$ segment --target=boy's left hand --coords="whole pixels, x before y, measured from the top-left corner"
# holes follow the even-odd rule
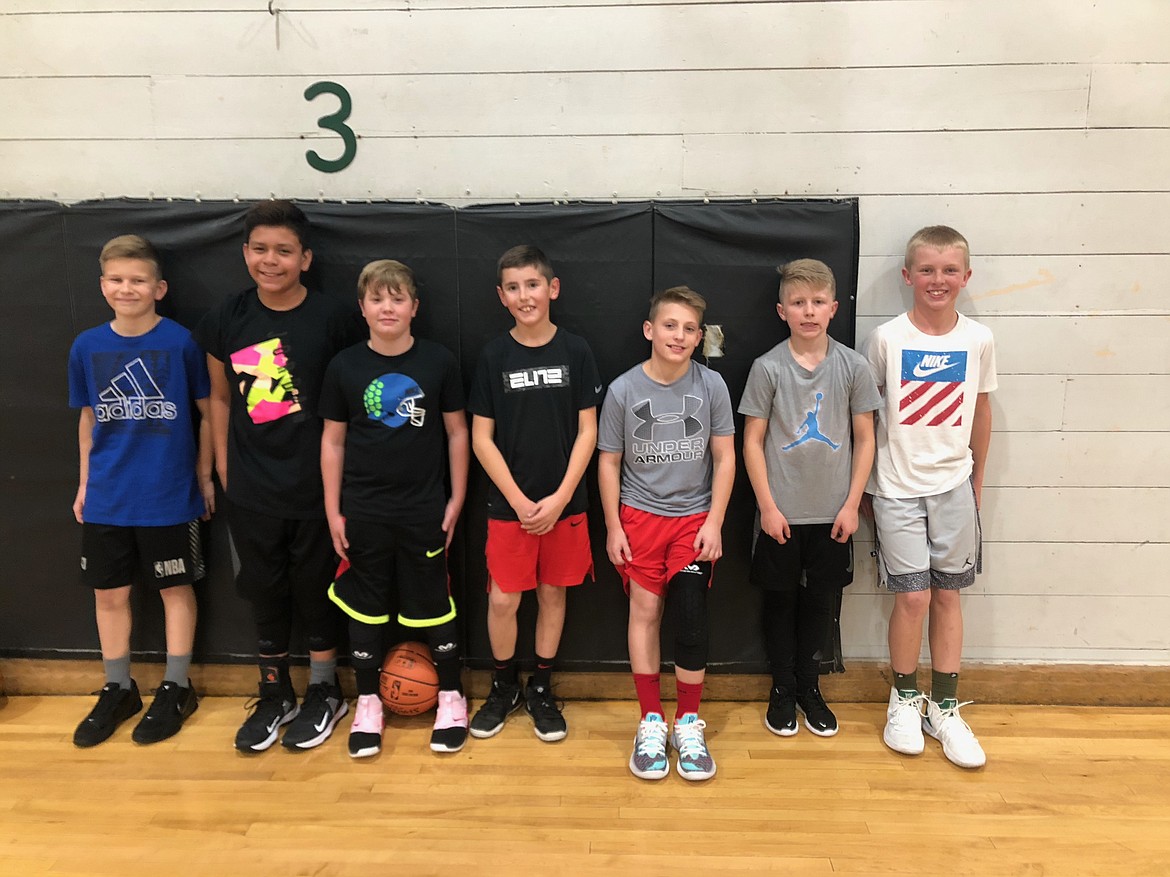
[[[831,533],[831,538],[840,543],[845,543],[857,531],[859,524],[859,517],[857,509],[843,507],[838,513],[834,521]]]
[[[568,501],[562,501],[555,493],[537,501],[534,507],[527,517],[520,522],[523,530],[533,535],[539,536],[549,532],[553,529],[559,520]]]
[[[198,477],[200,491],[205,505],[205,512],[200,518],[205,521],[209,520],[215,511],[215,490],[214,483],[210,475]]]
[[[453,537],[455,525],[461,512],[461,507],[462,503],[457,503],[454,499],[450,499],[446,505],[444,515],[442,521],[441,528],[446,535],[445,544],[445,548],[449,549]]]
[[[694,540],[693,547],[698,552],[697,561],[717,561],[722,555],[722,549],[721,528],[708,521],[701,526]]]

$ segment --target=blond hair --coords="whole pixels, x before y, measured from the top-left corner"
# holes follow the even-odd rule
[[[805,258],[791,261],[777,269],[780,277],[779,299],[783,303],[786,290],[799,285],[812,290],[827,289],[835,300],[836,290],[835,277],[829,266],[820,260]]]
[[[156,279],[161,279],[161,260],[155,247],[146,239],[138,235],[128,234],[115,237],[104,245],[99,256],[99,264],[104,274],[105,264],[113,259],[135,259],[148,262],[153,265]]]
[[[653,322],[660,308],[667,304],[679,304],[689,307],[697,313],[698,323],[702,324],[707,304],[705,300],[699,293],[684,285],[669,288],[656,293],[652,297],[650,301],[648,320]]]
[[[383,287],[388,290],[398,290],[406,293],[412,300],[418,298],[413,271],[406,265],[396,260],[382,259],[367,264],[363,269],[357,282],[359,300],[364,299],[370,292]]]
[[[970,268],[970,250],[968,242],[964,236],[953,228],[943,225],[923,227],[913,235],[907,244],[905,252],[904,265],[907,270],[911,268],[916,250],[920,247],[928,247],[939,251],[953,247],[959,248],[964,254],[965,267]]]

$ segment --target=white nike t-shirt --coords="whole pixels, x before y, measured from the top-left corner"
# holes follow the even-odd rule
[[[907,498],[937,495],[953,489],[971,476],[973,460],[969,446],[977,394],[997,389],[994,343],[990,329],[960,314],[954,330],[940,337],[919,332],[905,313],[876,328],[866,344],[866,355],[884,402],[878,413],[876,431],[877,451],[867,491],[880,497]]]

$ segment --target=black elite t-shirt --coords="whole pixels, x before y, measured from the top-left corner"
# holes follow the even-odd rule
[[[321,421],[316,407],[326,367],[335,354],[359,340],[363,332],[355,308],[320,292],[309,291],[302,303],[289,311],[276,311],[262,305],[254,288],[226,298],[200,322],[193,336],[206,352],[222,362],[231,391],[228,437],[228,497],[236,505],[271,516],[292,519],[324,518],[320,460]]]
[[[381,356],[364,341],[336,355],[326,372],[318,411],[324,419],[347,423],[342,493],[342,513],[349,519],[368,521],[441,521],[446,502],[445,477],[448,459],[443,413],[463,410],[465,404],[459,369],[454,356],[440,344],[416,338],[410,350],[398,356]]]
[[[540,347],[526,347],[507,334],[490,341],[483,349],[471,391],[469,409],[472,413],[495,420],[495,442],[519,488],[534,502],[556,491],[564,477],[578,430],[579,411],[599,405],[603,388],[591,349],[583,339],[558,328],[552,340]],[[501,520],[516,520],[516,514],[494,483],[489,484],[488,517]],[[587,495],[582,479],[561,517],[581,513],[587,509]]]

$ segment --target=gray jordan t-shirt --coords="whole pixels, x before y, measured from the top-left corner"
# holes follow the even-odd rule
[[[832,523],[848,495],[852,463],[851,416],[876,410],[883,404],[867,362],[855,351],[830,338],[826,358],[811,372],[794,360],[787,339],[754,361],[738,410],[742,414],[767,420],[764,449],[769,485],[773,499],[790,524]]]
[[[641,363],[612,381],[602,408],[597,446],[601,451],[622,452],[621,503],[661,516],[678,517],[708,511],[711,505],[712,463],[708,448],[711,436],[734,435],[733,410],[726,384],[718,373],[693,360],[685,376],[665,386],[646,376]]]

